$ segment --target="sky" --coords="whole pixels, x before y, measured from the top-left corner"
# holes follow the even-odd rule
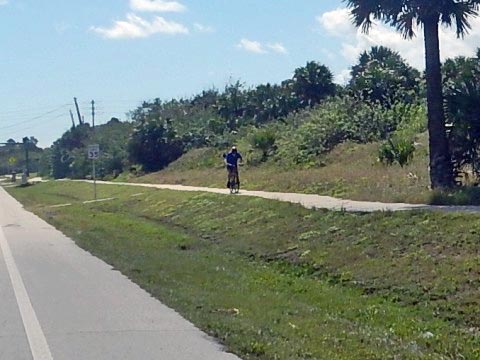
[[[413,66],[423,70],[423,40],[421,35],[411,41],[405,40],[392,29],[378,23],[369,34],[363,34],[351,25],[348,11],[340,0],[181,0],[91,0],[82,2],[70,0],[0,0],[0,143],[10,138],[18,140],[25,136],[36,136],[42,146],[48,146],[71,126],[69,110],[75,111],[72,98],[77,97],[86,122],[90,120],[90,101],[96,101],[97,123],[105,123],[113,116],[123,119],[145,99],[186,97],[213,87],[221,89],[230,81],[240,80],[250,86],[268,82],[276,83],[291,77],[294,69],[314,59],[330,67],[338,84],[347,81],[350,67],[354,64],[361,52],[375,45],[386,45],[399,52]],[[471,34],[459,41],[451,30],[442,30],[442,57],[471,56],[480,44],[480,19],[473,19]]]

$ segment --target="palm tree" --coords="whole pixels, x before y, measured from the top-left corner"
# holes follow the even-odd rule
[[[355,95],[367,100],[380,103],[385,106],[389,107],[400,101],[411,103],[416,100],[420,92],[420,80],[421,76],[419,71],[407,64],[400,54],[384,46],[374,46],[368,52],[366,51],[360,55],[358,63],[352,67],[349,87],[354,91]]]
[[[335,95],[336,88],[333,82],[333,75],[328,67],[316,62],[312,61],[307,63],[305,67],[300,67],[295,70],[292,84],[294,92],[301,101],[302,105],[305,107],[312,107],[318,104],[327,97]]]
[[[350,9],[355,25],[367,33],[370,28],[373,20],[379,20],[393,26],[407,38],[412,38],[416,35],[415,31],[417,27],[423,28],[425,40],[426,60],[426,71],[428,114],[428,126],[430,138],[430,175],[432,188],[451,188],[454,184],[453,169],[445,126],[445,115],[443,105],[443,99],[439,36],[439,25],[450,27],[455,26],[458,37],[463,37],[470,29],[469,17],[478,15],[478,11],[480,7],[480,0],[344,0]]]

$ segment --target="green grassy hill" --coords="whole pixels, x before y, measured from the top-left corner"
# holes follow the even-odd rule
[[[403,168],[398,165],[386,166],[378,161],[378,153],[379,143],[357,144],[349,142],[340,145],[322,158],[322,165],[310,168],[300,167],[285,167],[272,160],[259,165],[251,165],[248,160],[248,152],[253,150],[246,145],[245,151],[246,165],[240,169],[242,184],[245,189],[256,190],[311,193],[358,200],[421,203],[431,201],[431,194],[428,188],[429,181],[428,174],[427,137],[423,134],[418,140],[419,144],[413,161]],[[130,178],[131,182],[178,184],[214,187],[224,187],[226,178],[221,149],[203,148],[190,151],[163,171],[146,175],[139,178]]]

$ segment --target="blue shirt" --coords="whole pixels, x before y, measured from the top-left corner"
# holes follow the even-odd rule
[[[236,167],[238,166],[238,161],[242,159],[243,161],[243,159],[240,153],[236,152],[238,153],[229,152],[225,157],[226,163],[227,161],[227,167],[228,165],[232,166],[232,165]]]

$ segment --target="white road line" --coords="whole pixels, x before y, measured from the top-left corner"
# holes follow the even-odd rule
[[[53,360],[48,344],[32,305],[26,289],[6,238],[3,230],[0,226],[0,247],[11,281],[17,301],[25,330],[28,340],[33,358],[33,360]]]

